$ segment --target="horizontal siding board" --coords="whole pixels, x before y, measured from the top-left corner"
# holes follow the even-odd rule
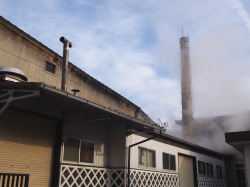
[[[1,152],[0,157],[0,173],[15,173],[30,174],[30,179],[29,183],[31,187],[49,187],[50,185],[52,168],[53,152],[53,147],[54,145],[56,121],[51,120],[7,109],[0,117],[0,148]]]
[[[178,160],[177,158],[178,154],[182,154],[192,156],[192,157],[196,157],[196,160],[199,160],[204,162],[213,164],[215,168],[215,165],[221,165],[223,169],[223,174],[224,172],[224,162],[223,160],[212,157],[206,155],[191,151],[187,149],[182,148],[165,143],[154,140],[150,140],[148,141],[138,145],[131,148],[131,168],[145,169],[149,170],[160,171],[166,171],[171,172],[171,171],[163,169],[162,157],[162,153],[168,153],[176,156],[176,166],[178,166]],[[138,166],[138,147],[144,147],[156,151],[156,168],[143,168]],[[137,135],[132,135],[127,138],[127,148],[128,146],[146,139],[147,138]],[[176,171],[174,171],[174,173],[178,173],[178,167],[176,167]]]

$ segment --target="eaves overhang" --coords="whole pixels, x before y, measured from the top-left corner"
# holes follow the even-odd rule
[[[244,153],[244,145],[246,144],[250,144],[250,131],[241,131],[237,132],[231,132],[225,133],[225,139],[226,143],[227,143],[232,146],[236,149],[243,153]]]
[[[161,127],[156,124],[152,124],[142,121],[131,116],[110,108],[101,105],[80,97],[74,95],[65,91],[63,91],[40,82],[0,82],[0,92],[3,92],[7,90],[40,90],[40,95],[32,99],[35,99],[52,106],[56,106],[67,111],[79,113],[85,113],[83,112],[93,113],[97,113],[105,115],[109,115],[113,121],[117,122],[137,128],[142,129],[151,129],[163,132],[165,132],[165,129]]]

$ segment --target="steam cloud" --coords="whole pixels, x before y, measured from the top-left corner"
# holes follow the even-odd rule
[[[249,52],[250,26],[250,19],[249,15],[239,0],[228,0],[227,2],[234,10],[236,9],[239,17],[243,22],[245,26],[235,25],[224,25],[211,32],[206,32],[202,35],[195,38],[190,37],[191,64],[192,68],[192,77],[194,112],[194,116],[193,137],[186,136],[181,126],[171,126],[172,130],[169,133],[191,142],[222,153],[231,154],[237,154],[234,148],[225,142],[225,132],[245,131],[250,129],[250,99],[249,95],[250,91],[250,79],[248,71],[250,68],[249,62],[250,58]]]
[[[249,30],[250,30],[250,17],[248,13],[244,8],[241,2],[239,1],[241,0],[227,0],[228,3],[237,10],[238,13],[242,18]]]

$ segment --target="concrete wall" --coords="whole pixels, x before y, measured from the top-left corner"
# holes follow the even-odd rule
[[[62,57],[57,54],[23,32],[4,22],[0,18],[0,58],[1,56],[0,66],[14,67],[20,69],[26,73],[29,82],[43,82],[48,85],[53,86],[59,89],[61,88]],[[106,87],[73,65],[71,63],[69,66],[68,83],[68,87],[67,91],[69,92],[73,89],[77,89],[81,90],[79,97],[85,98],[94,102],[134,117],[138,107],[110,89]],[[45,70],[46,60],[56,65],[56,69],[55,74],[49,72]],[[147,120],[147,116],[141,116],[141,120]],[[58,46],[63,44],[58,41]],[[74,50],[73,48],[70,50]]]

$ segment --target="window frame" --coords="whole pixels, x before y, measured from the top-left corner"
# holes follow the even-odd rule
[[[214,176],[214,172],[213,168],[214,170],[213,164],[206,162],[204,162],[199,160],[197,161],[198,169],[198,173],[200,176],[209,177],[213,178]],[[205,168],[202,167],[205,166]],[[205,173],[202,172],[204,171]],[[209,170],[209,175],[208,173]]]
[[[149,149],[145,147],[139,146],[138,147],[138,163],[137,161],[138,165],[139,168],[143,168],[156,169],[156,150],[152,149]],[[139,150],[140,148],[145,149],[146,149],[146,166],[140,166],[139,163]],[[155,157],[154,155],[154,159],[155,167],[148,167],[148,150],[153,151],[154,151]]]
[[[65,147],[65,143],[67,140],[64,142],[62,146],[63,146],[62,156],[61,159],[62,163],[78,164],[83,165],[94,165],[95,161],[95,143],[96,142],[87,140],[76,138],[67,138],[70,139],[78,140],[79,141],[78,152],[78,160],[77,162],[73,161],[64,160]],[[81,160],[81,141],[89,142],[94,144],[93,155],[93,163],[87,162],[83,162],[79,161]]]
[[[224,178],[223,177],[222,166],[218,165],[216,165],[216,177],[220,179]]]
[[[44,70],[48,73],[50,73],[54,75],[56,74],[56,66],[57,68],[56,64],[53,63],[47,60],[46,59],[45,64]],[[48,70],[47,69],[47,64],[54,66],[54,72],[52,72]]]
[[[166,171],[175,172],[176,170],[176,155],[164,152],[162,152],[162,168],[165,172]],[[169,169],[164,169],[164,155],[163,157],[164,154],[168,154],[169,155],[168,159],[169,159],[168,161],[169,165]],[[170,164],[170,155],[173,156],[174,156],[175,160],[175,170],[171,170]]]

